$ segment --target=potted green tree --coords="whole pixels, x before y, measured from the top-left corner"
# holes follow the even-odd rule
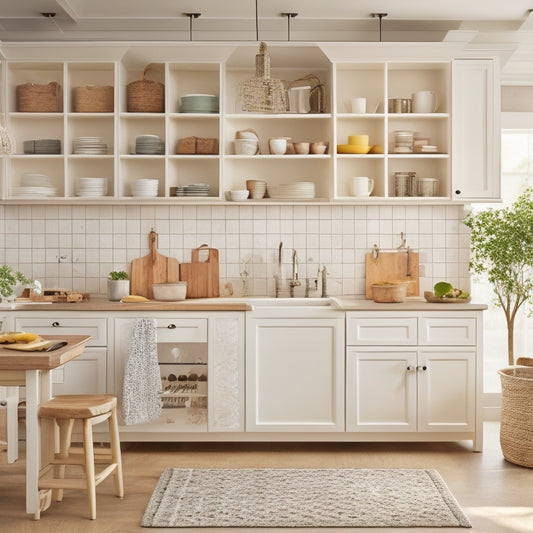
[[[17,288],[18,286],[22,287],[32,285],[33,281],[25,276],[19,271],[15,271],[8,265],[5,264],[0,267],[0,296],[3,302],[7,302],[12,303],[17,295]]]
[[[112,301],[117,301],[121,300],[124,296],[128,295],[130,290],[130,283],[128,274],[124,271],[113,271],[109,273],[109,278],[107,282],[107,287],[108,299]]]
[[[476,213],[470,213],[463,222],[471,231],[471,252],[470,269],[475,274],[486,276],[497,296],[497,304],[503,309],[507,323],[508,367],[498,371],[502,387],[502,399],[500,433],[500,445],[505,459],[515,464],[533,468],[533,374],[533,366],[515,366],[514,343],[514,329],[515,319],[520,308],[533,300],[533,188],[527,188],[510,207],[498,209],[489,209]],[[516,364],[527,365],[533,362],[532,358],[518,358]]]
[[[508,365],[515,364],[514,352],[514,329],[515,319],[520,308],[533,300],[533,188],[527,188],[510,207],[495,209],[490,208],[476,213],[469,213],[463,221],[471,231],[471,246],[470,271],[476,275],[486,276],[497,297],[496,303],[504,312],[507,326],[508,342]]]

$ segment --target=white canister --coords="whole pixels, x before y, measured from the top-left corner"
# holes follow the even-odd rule
[[[366,177],[352,177],[352,194],[355,196],[370,196],[373,190],[374,186],[374,180],[370,178]]]
[[[271,154],[276,155],[282,155],[286,153],[287,149],[287,138],[270,138],[269,141],[269,146]]]
[[[436,112],[438,105],[438,98],[435,92],[426,90],[424,91],[419,91],[412,94],[412,113],[432,113]]]
[[[355,97],[351,99],[351,112],[355,114],[365,114],[366,112],[366,107],[367,103],[366,98],[360,97]]]

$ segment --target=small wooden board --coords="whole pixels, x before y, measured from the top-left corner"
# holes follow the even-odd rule
[[[219,255],[217,249],[201,246],[202,247],[192,250],[192,263],[182,263],[180,266],[180,277],[181,281],[187,281],[187,298],[211,298],[220,296],[219,283]],[[206,260],[202,261],[201,254],[206,254]]]
[[[150,253],[143,257],[132,260],[131,275],[131,294],[143,296],[153,300],[153,294],[152,285],[155,283],[171,283],[179,281],[179,264],[177,259],[165,256],[157,252],[157,232],[151,231],[149,235],[149,243]]]
[[[401,250],[399,251],[379,251],[376,259],[373,252],[366,253],[366,299],[372,299],[372,284],[382,282],[389,282],[400,281],[409,282],[407,289],[407,296],[419,296],[419,252],[409,251],[409,266],[407,250]]]

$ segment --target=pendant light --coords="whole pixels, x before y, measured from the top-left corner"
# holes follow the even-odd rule
[[[299,14],[297,13],[292,12],[290,13],[281,13],[281,15],[287,17],[287,40],[290,41],[291,39],[291,35],[290,30],[291,32],[291,26],[290,22],[292,18],[294,18]]]

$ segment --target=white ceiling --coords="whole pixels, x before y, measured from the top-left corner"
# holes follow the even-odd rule
[[[8,42],[29,41],[198,41],[288,41],[305,41],[372,42],[380,40],[380,21],[371,13],[388,13],[381,21],[381,40],[391,42],[424,42],[463,41],[471,46],[487,48],[501,46],[508,47],[510,60],[506,65],[507,73],[517,78],[533,78],[533,0],[211,0],[0,0],[0,41]],[[192,20],[184,13],[201,13],[200,17]],[[298,13],[291,19],[282,13]],[[52,12],[55,16],[42,16]]]

